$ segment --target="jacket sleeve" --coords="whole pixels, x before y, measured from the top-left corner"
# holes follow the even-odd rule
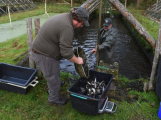
[[[109,49],[114,45],[114,41],[115,41],[113,37],[111,36],[107,36],[104,42],[100,45],[99,46],[99,50],[106,49],[104,48]]]

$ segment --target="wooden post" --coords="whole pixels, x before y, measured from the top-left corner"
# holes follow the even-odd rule
[[[47,16],[50,17],[47,12],[46,5],[47,7],[47,1],[45,0],[45,14],[42,16],[44,17],[46,13]]]
[[[34,22],[35,26],[35,38],[38,33],[40,28],[40,18],[35,18]],[[40,76],[42,74],[41,70],[37,68],[37,74]]]
[[[71,0],[71,7],[73,7],[73,0]]]
[[[8,4],[8,12],[10,21],[11,29],[13,29],[11,21],[10,11],[9,6]]]
[[[96,71],[97,69],[97,68],[99,60],[99,50],[100,38],[100,34],[101,24],[102,10],[102,0],[100,0],[99,14],[99,23],[98,36],[98,40],[97,49],[97,53],[96,66]]]
[[[35,26],[35,37],[37,35],[40,28],[40,18],[35,18],[34,22]]]
[[[31,52],[32,48],[31,47],[33,39],[32,30],[32,18],[27,18],[26,20],[27,26],[27,30],[28,44],[29,58],[29,67],[31,68],[35,68],[34,62],[32,58]]]
[[[156,1],[156,5],[155,12],[157,12],[158,2],[158,0]]]
[[[140,5],[143,1],[144,0],[137,0],[137,5],[135,6],[139,7]]]
[[[125,7],[126,9],[127,1],[127,0],[125,0]]]
[[[153,63],[152,70],[150,78],[149,86],[148,90],[153,90],[154,89],[153,85],[154,77],[156,73],[156,70],[158,62],[160,49],[161,41],[161,21],[160,19],[160,24],[158,36],[158,39],[156,43],[155,51]]]

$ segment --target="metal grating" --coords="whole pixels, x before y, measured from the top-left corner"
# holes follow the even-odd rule
[[[8,7],[7,6],[9,5],[10,12],[19,12],[27,10],[31,10],[36,8],[36,6],[33,2],[32,0],[0,0],[0,12],[1,16],[3,14],[8,14]]]
[[[161,0],[159,1],[147,9],[144,13],[144,15],[153,20],[159,23],[161,16]]]

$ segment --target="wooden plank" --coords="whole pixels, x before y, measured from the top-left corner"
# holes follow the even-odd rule
[[[29,67],[31,68],[35,68],[34,62],[32,58],[31,51],[32,48],[31,47],[33,39],[32,30],[32,18],[28,18],[26,19],[27,29],[27,33],[28,43],[28,47],[29,55],[28,53],[29,57]]]
[[[161,21],[160,19],[160,24],[158,36],[158,39],[156,43],[155,52],[154,56],[152,69],[150,79],[148,90],[153,90],[154,89],[153,85],[154,77],[155,76],[158,63],[159,55],[160,51],[161,39]]]
[[[19,58],[27,54],[28,52],[28,50],[26,51],[14,59],[14,61],[18,60]]]
[[[36,18],[34,19],[35,29],[35,38],[38,33],[40,28],[40,18]],[[37,73],[39,76],[43,74],[42,73],[40,69],[36,67],[37,69]]]

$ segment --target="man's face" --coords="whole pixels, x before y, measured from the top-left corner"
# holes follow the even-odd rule
[[[106,31],[111,28],[112,24],[109,26],[104,26],[104,30],[106,30]]]
[[[104,26],[104,28],[107,32],[108,29],[108,26]]]
[[[83,27],[84,22],[82,21],[83,22],[78,22],[75,24],[75,28]]]

